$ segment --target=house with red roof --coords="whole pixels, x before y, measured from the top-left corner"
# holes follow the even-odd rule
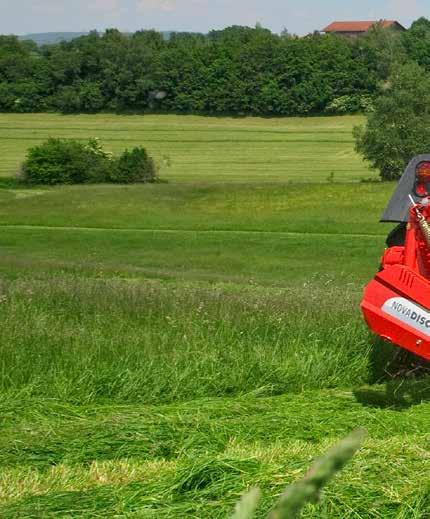
[[[398,22],[394,20],[382,20],[378,21],[335,21],[321,31],[327,34],[335,34],[351,38],[356,38],[365,35],[373,26],[379,25],[384,28],[390,28],[399,31],[405,31],[406,29]]]

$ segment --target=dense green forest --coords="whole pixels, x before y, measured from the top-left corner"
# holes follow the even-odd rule
[[[355,41],[335,36],[315,34],[300,38],[285,33],[277,35],[261,27],[231,27],[204,35],[174,32],[168,40],[156,31],[140,31],[133,34],[123,34],[113,28],[102,34],[94,32],[68,42],[39,46],[30,41],[20,41],[16,36],[0,36],[0,112],[19,112],[61,111],[66,113],[108,111],[144,111],[189,113],[277,115],[299,115],[329,112],[345,113],[364,110],[387,78],[394,63],[414,61],[430,69],[430,21],[420,17],[404,34],[376,27],[365,37]]]

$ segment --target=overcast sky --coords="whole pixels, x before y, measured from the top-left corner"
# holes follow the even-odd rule
[[[153,28],[160,30],[195,31],[202,32],[235,24],[253,26],[258,22],[276,32],[286,28],[291,32],[302,34],[321,29],[331,21],[338,20],[396,19],[406,25],[420,16],[430,17],[430,0],[252,0],[0,0],[0,34],[19,34],[42,32],[102,30],[109,27],[115,27],[125,31]]]

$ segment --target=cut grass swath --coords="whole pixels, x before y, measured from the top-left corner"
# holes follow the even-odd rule
[[[336,475],[354,455],[360,447],[364,438],[364,430],[358,429],[329,450],[323,457],[316,461],[306,476],[301,480],[288,486],[273,509],[268,515],[268,519],[296,519],[300,517],[302,510],[307,503],[314,503],[318,502],[322,488]],[[261,492],[257,489],[252,489],[249,493],[245,494],[242,499],[238,504],[232,519],[252,519],[256,513],[261,495]]]

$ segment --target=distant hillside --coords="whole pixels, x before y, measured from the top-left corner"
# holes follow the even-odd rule
[[[50,32],[48,33],[39,33],[29,34],[18,36],[19,40],[31,40],[35,42],[39,45],[50,44],[57,43],[63,41],[69,41],[89,33],[85,32]]]
[[[88,34],[88,32],[51,32],[47,33],[35,33],[18,36],[19,40],[30,40],[34,41],[37,45],[53,44],[58,43],[62,41],[70,41],[74,39]],[[161,31],[161,33],[166,40],[169,39],[173,31]]]

